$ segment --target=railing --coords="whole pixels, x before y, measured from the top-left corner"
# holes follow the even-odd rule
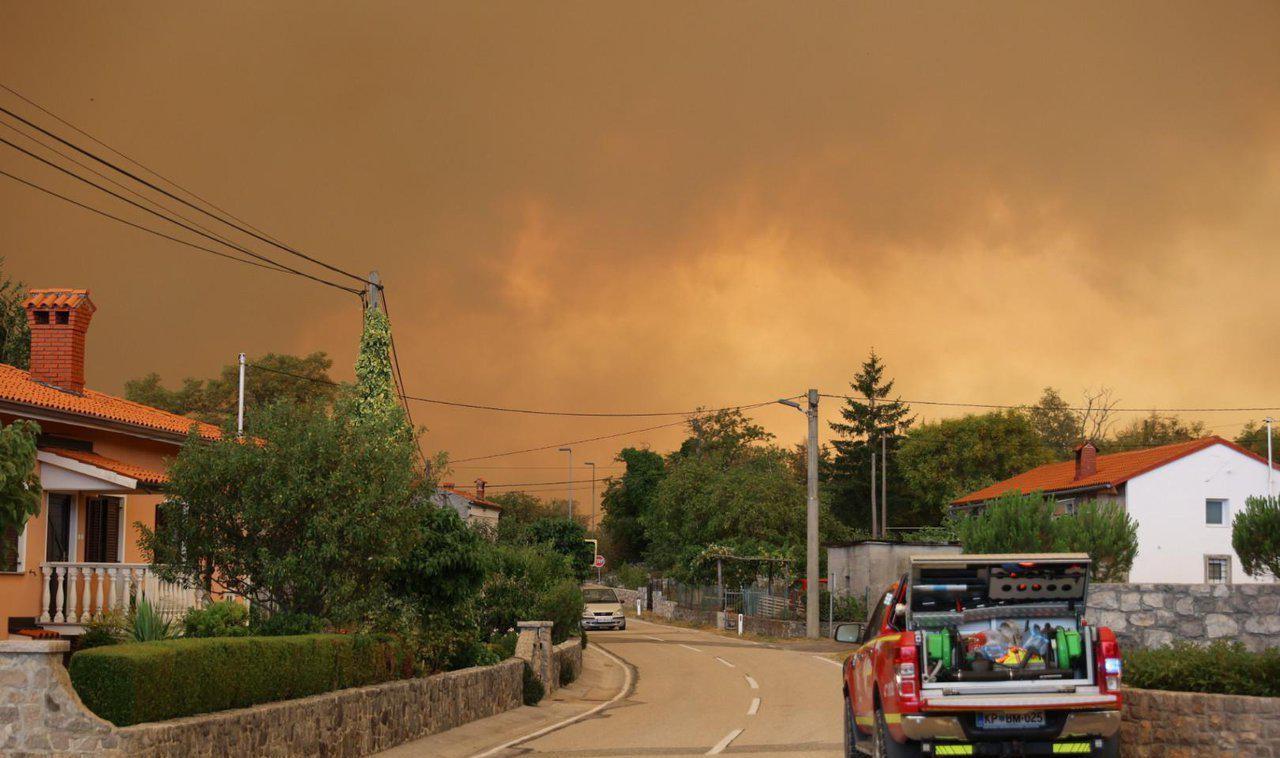
[[[126,612],[144,597],[160,615],[173,620],[184,614],[187,609],[205,604],[205,594],[202,590],[160,580],[150,564],[60,562],[45,562],[41,568],[44,579],[40,623],[83,624],[98,618],[107,610]]]

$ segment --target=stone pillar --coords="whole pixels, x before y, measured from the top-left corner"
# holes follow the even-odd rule
[[[116,758],[123,756],[120,738],[112,725],[89,712],[75,694],[60,658],[69,650],[69,643],[61,640],[31,640],[16,638],[0,641],[0,755],[21,755],[102,756]]]
[[[553,621],[518,621],[517,626],[519,633],[514,656],[521,659],[529,664],[534,674],[543,685],[548,694],[559,685],[553,676],[552,655],[553,655],[551,634]]]

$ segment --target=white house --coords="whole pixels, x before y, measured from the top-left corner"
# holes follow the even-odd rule
[[[1092,499],[1113,500],[1121,504],[1137,523],[1139,550],[1129,576],[1131,583],[1242,583],[1275,581],[1274,577],[1254,578],[1244,573],[1231,545],[1231,517],[1243,507],[1248,497],[1267,494],[1268,468],[1266,460],[1230,441],[1216,436],[1158,447],[1099,456],[1091,442],[1077,448],[1075,460],[1041,466],[959,498],[952,503],[953,509],[972,510],[1009,491],[1042,492],[1056,498],[1062,512],[1070,512],[1077,503]]]
[[[434,500],[438,506],[455,510],[463,521],[472,524],[488,524],[496,528],[501,512],[501,505],[485,499],[485,479],[476,479],[475,484],[475,494],[456,489],[453,482],[442,483],[436,490]]]

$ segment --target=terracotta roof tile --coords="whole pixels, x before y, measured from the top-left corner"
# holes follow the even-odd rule
[[[1220,444],[1265,463],[1265,459],[1218,435],[1204,438],[1162,446],[1097,456],[1096,473],[1076,480],[1074,460],[1043,465],[963,496],[953,501],[953,506],[982,502],[1012,491],[1051,493],[1057,491],[1092,488],[1099,489],[1117,485],[1189,454]]]
[[[497,503],[475,497],[473,494],[466,491],[455,489],[451,487],[441,485],[437,488],[462,497],[474,504],[484,507],[497,510],[502,510],[502,506]]]
[[[152,485],[161,485],[170,481],[167,473],[120,461],[90,452],[80,451],[54,447],[40,446],[41,450],[117,473],[136,480],[140,483]]]
[[[220,436],[220,430],[215,426],[124,399],[87,389],[80,395],[57,389],[33,380],[28,372],[5,364],[0,364],[0,399],[40,408],[122,423],[142,428],[185,435],[194,424],[202,437],[213,439]]]
[[[89,305],[93,306],[87,289],[47,288],[29,290],[28,295],[23,302],[24,307],[30,309],[37,308],[41,309],[50,308],[76,308],[83,302],[88,301]]]

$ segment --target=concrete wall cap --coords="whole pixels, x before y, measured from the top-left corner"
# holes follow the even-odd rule
[[[70,651],[70,642],[65,640],[42,640],[11,638],[6,640],[0,640],[0,654],[10,654],[14,653],[27,654],[61,654]]]
[[[517,621],[517,628],[522,629],[551,628],[554,622],[550,621]]]

